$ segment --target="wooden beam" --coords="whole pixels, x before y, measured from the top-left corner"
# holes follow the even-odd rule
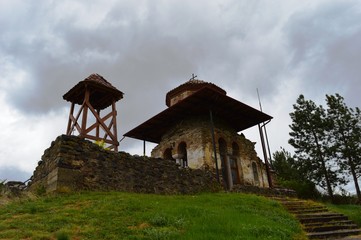
[[[99,120],[98,119],[97,117],[96,121],[96,123],[95,123],[89,127],[85,130],[85,133],[89,133],[91,131],[96,128],[98,132],[99,130],[99,126],[101,125]],[[112,117],[112,113],[110,113],[105,116],[106,117],[101,118],[101,119],[104,123],[108,118]],[[99,133],[98,133],[95,135],[99,138],[100,138],[99,135]],[[99,116],[100,119],[100,116],[98,115],[97,115],[98,116]]]
[[[82,105],[78,112],[77,116],[76,117],[75,119],[72,114],[71,116],[70,116],[72,120],[73,123],[68,133],[66,134],[70,135],[74,128],[76,126],[79,133],[81,132],[80,129],[81,129],[77,122],[81,114],[83,109],[84,109],[84,105]]]
[[[71,135],[71,130],[70,132],[71,126],[72,121],[71,118],[73,115],[75,103],[72,103],[71,106],[68,120],[67,131],[66,130],[67,135]]]
[[[71,118],[74,124],[72,126],[71,131],[73,131],[75,125],[75,127],[76,127],[78,132],[80,133],[81,132],[81,128],[76,119],[72,116],[71,117]]]
[[[83,111],[82,122],[80,136],[83,137],[84,137],[87,123],[88,112],[88,108],[90,104],[89,99],[89,94],[90,94],[88,89],[86,86],[84,101],[84,107]]]
[[[114,151],[118,152],[118,145],[119,145],[117,133],[117,124],[116,119],[117,113],[116,108],[116,104],[115,100],[113,100],[112,105],[112,109],[113,117],[111,123],[113,123],[113,132],[115,139],[117,142],[117,144],[115,146]]]
[[[105,124],[100,118],[97,114],[94,108],[89,104],[87,104],[87,106],[96,118],[99,121],[100,125],[105,132],[109,135],[111,139],[117,141],[117,140],[114,135],[113,135]]]
[[[99,138],[99,133],[100,135],[99,130],[100,130],[99,127],[99,123],[97,120],[96,124],[97,122],[96,129],[96,137]],[[100,117],[100,111],[102,110],[98,109],[97,112],[97,113]]]

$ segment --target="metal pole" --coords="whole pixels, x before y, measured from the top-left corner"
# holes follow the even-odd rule
[[[267,132],[265,124],[264,126],[265,135],[267,147],[269,156],[269,161],[271,168],[273,168],[272,159],[272,157],[269,144]]]
[[[264,144],[264,140],[262,128],[259,124],[259,129],[261,137],[262,146],[264,154],[267,171],[268,180],[269,180],[270,187],[272,187],[272,180],[270,174],[270,167],[268,162],[266,150]],[[266,127],[267,126],[265,126],[268,122],[263,125],[263,126],[265,133],[266,141],[268,150],[269,158],[272,167],[271,154],[270,149],[267,132]],[[256,88],[257,92],[258,100],[259,100],[259,104],[261,112],[263,112],[263,111],[262,107],[259,93],[258,88]]]
[[[214,154],[216,169],[216,171],[217,180],[220,184],[219,172],[217,156],[217,153],[215,140],[214,127],[213,118],[213,114],[211,109],[209,109],[210,117],[211,130],[212,140]]]
[[[271,175],[270,168],[267,157],[267,153],[265,145],[263,133],[262,128],[260,124],[258,124],[260,135],[262,148],[264,156],[265,163],[266,167],[267,177],[270,189],[271,187],[272,189],[273,185]]]

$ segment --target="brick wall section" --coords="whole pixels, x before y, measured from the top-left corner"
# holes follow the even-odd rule
[[[116,153],[109,151],[103,149],[89,141],[73,136],[60,135],[44,153],[35,170],[30,185],[30,190],[35,190],[40,187],[45,187],[48,192],[56,191],[65,187],[74,191],[83,190],[110,190],[146,193],[173,194],[190,194],[200,192],[212,192],[222,190],[212,171],[204,170],[179,169],[174,162],[161,159],[136,156],[123,152]]]

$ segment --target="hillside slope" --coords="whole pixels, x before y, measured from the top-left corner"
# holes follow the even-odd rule
[[[35,200],[26,200],[5,205],[0,207],[0,239],[208,239],[303,239],[303,234],[296,220],[287,213],[277,202],[253,195],[224,193],[191,195],[156,195],[114,192],[89,192],[46,197],[42,197]]]

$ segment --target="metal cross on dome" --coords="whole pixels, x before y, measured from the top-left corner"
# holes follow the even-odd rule
[[[192,74],[192,78],[189,80],[196,80],[194,79],[198,76],[197,75],[196,76],[193,72]]]

